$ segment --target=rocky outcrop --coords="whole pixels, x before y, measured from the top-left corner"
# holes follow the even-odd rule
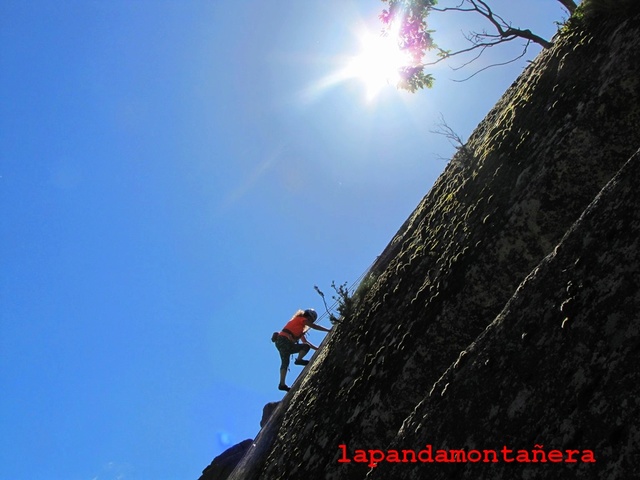
[[[281,402],[268,402],[263,408],[263,412],[262,417],[260,422],[260,426],[261,428],[265,426],[270,419],[272,415],[277,408],[280,403]]]
[[[634,372],[638,354],[637,227],[631,188],[638,177],[636,156],[592,205],[593,200],[640,147],[640,14],[624,18],[593,18],[589,23],[577,21],[525,71],[481,123],[372,268],[367,290],[359,291],[356,312],[338,325],[266,424],[230,477],[235,480],[302,478],[344,479],[385,478],[568,478],[630,478],[632,470],[623,465],[638,443],[636,420],[638,388]],[[554,461],[537,466],[504,464],[415,465],[381,461],[377,467],[355,458],[358,451],[424,448],[428,442],[438,449],[531,449],[592,450],[597,462],[577,462],[573,469],[556,471]]]
[[[213,459],[212,463],[204,469],[199,480],[226,480],[253,444],[253,439],[247,439],[229,448]],[[263,407],[263,411],[260,423],[261,428],[266,425],[277,408],[280,402],[269,402]]]
[[[204,469],[199,480],[226,480],[239,462],[248,450],[252,443],[253,439],[247,439],[229,448],[213,459],[212,463]]]

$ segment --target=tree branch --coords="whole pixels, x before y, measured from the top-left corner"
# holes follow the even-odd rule
[[[576,3],[572,0],[558,0],[568,11],[571,15],[572,14],[574,13],[577,7]]]
[[[525,30],[510,28],[505,32],[505,36],[513,35],[533,42],[538,44],[547,49],[551,47],[553,44],[546,40],[531,32],[529,29]]]
[[[491,67],[510,63],[522,57],[531,43],[535,43],[546,49],[552,46],[551,42],[527,29],[516,28],[490,8],[491,0],[450,0],[447,6],[435,8],[437,0],[381,0],[388,3],[389,8],[382,11],[379,17],[385,26],[386,31],[390,30],[392,25],[399,26],[399,44],[401,49],[409,55],[411,60],[399,70],[402,79],[397,86],[412,92],[422,88],[429,88],[433,83],[433,75],[424,72],[425,67],[434,65],[452,57],[471,53],[476,57],[453,70],[458,70],[477,60],[488,48],[520,38],[525,42],[522,54],[503,63],[494,63],[472,74],[470,78]],[[489,30],[473,31],[462,34],[470,46],[454,51],[440,48],[433,40],[431,35],[433,31],[428,29],[426,19],[431,11],[446,12],[460,12],[477,14],[485,18],[492,26]],[[570,12],[576,11],[576,0],[558,0]],[[436,58],[427,62],[425,58],[428,50],[437,50]]]
[[[443,12],[447,11],[474,12],[478,13],[487,19],[494,27],[502,39],[509,41],[516,37],[522,38],[528,41],[531,41],[540,45],[544,48],[550,48],[552,43],[541,37],[535,34],[528,29],[525,30],[512,27],[500,16],[494,13],[486,2],[482,0],[464,0],[456,7],[434,8],[432,10]],[[480,33],[472,32],[471,37],[479,41],[482,37],[491,38],[492,36],[485,33]],[[566,4],[570,3],[574,5],[573,0],[559,0],[565,7],[570,8]],[[463,7],[466,3],[469,7]]]
[[[491,68],[499,66],[503,66],[514,62],[521,58],[526,54],[529,43],[528,41],[525,45],[523,50],[521,54],[514,58],[505,62],[493,64],[487,66],[475,72],[466,78],[459,80],[452,80],[455,82],[463,82],[468,80],[480,73]]]
[[[453,130],[446,122],[442,113],[440,113],[440,122],[436,124],[436,129],[429,131],[432,133],[444,136],[455,149],[459,155],[459,159],[463,164],[468,163],[472,160],[473,156],[471,151],[467,147],[465,142],[460,135]],[[438,156],[445,161],[446,158]]]

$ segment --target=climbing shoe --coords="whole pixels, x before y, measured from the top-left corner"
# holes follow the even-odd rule
[[[289,391],[290,389],[291,388],[284,384],[280,384],[278,387],[279,390],[284,391]]]
[[[298,359],[297,359],[293,362],[297,365],[306,366],[309,362],[308,360]]]

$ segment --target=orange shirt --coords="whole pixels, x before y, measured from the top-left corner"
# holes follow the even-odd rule
[[[291,319],[285,326],[282,330],[288,330],[294,336],[294,340],[298,340],[305,333],[308,328],[304,323],[306,318],[303,316],[296,316]],[[288,335],[284,335],[285,336],[289,337]]]

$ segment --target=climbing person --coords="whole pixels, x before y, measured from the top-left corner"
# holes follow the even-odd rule
[[[274,333],[273,340],[280,354],[281,360],[279,390],[286,391],[290,389],[286,384],[286,376],[290,362],[290,356],[297,353],[298,355],[294,362],[297,365],[306,366],[310,361],[302,359],[311,349],[316,350],[319,348],[307,340],[305,334],[309,329],[313,329],[325,332],[329,332],[332,330],[315,324],[318,316],[315,310],[311,309],[306,310],[298,310],[290,320],[279,333]]]

